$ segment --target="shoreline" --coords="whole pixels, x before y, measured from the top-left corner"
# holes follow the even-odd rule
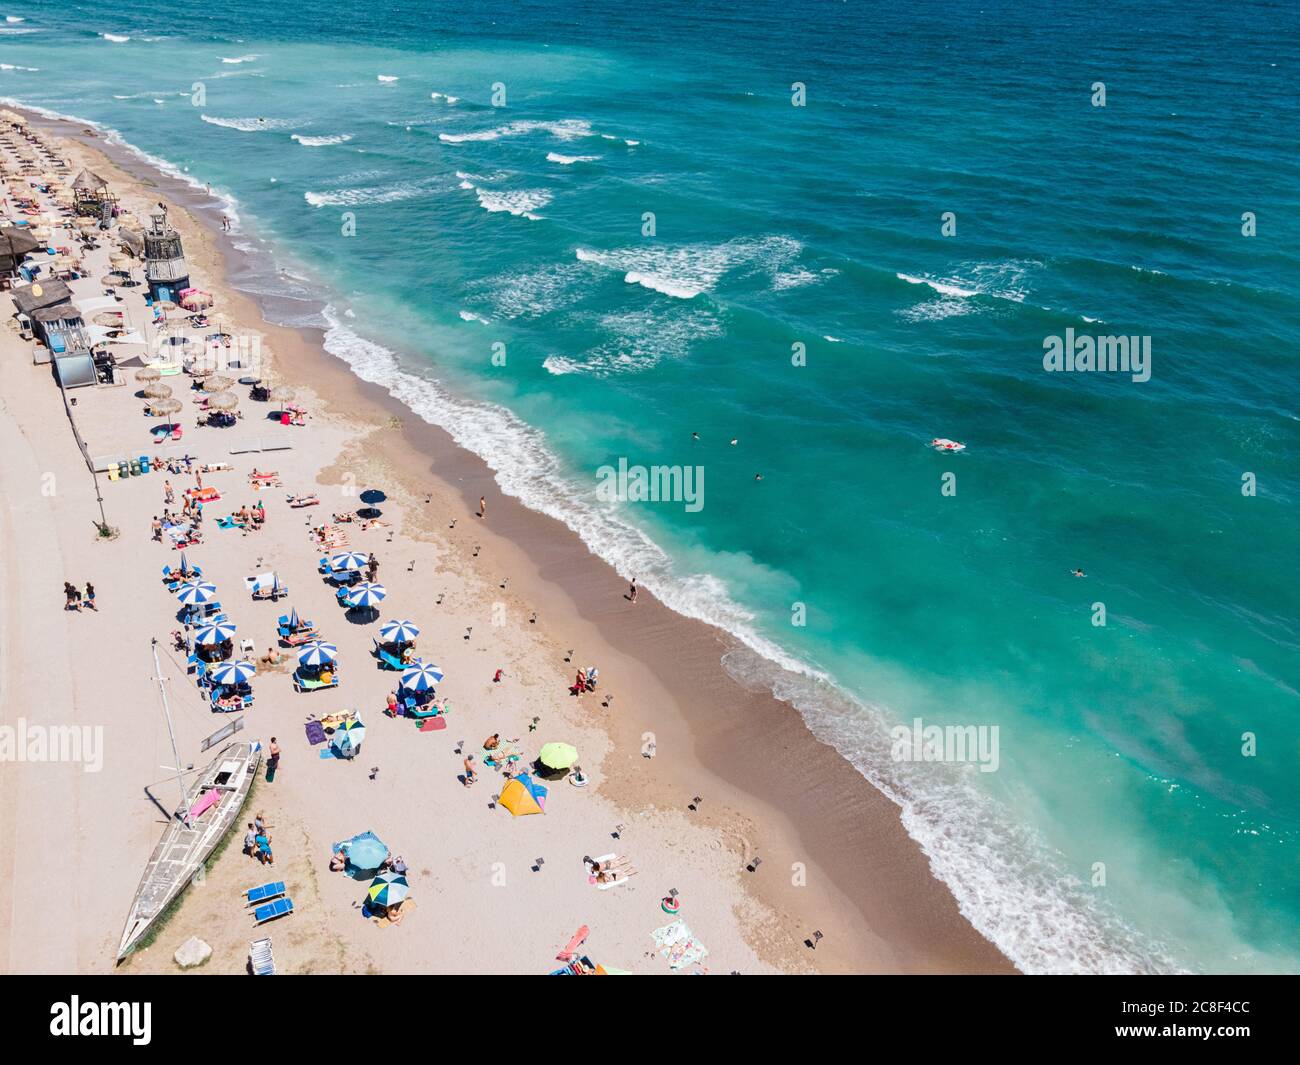
[[[746,931],[758,953],[788,971],[798,962],[825,972],[1012,972],[1013,965],[961,915],[950,889],[935,877],[920,846],[902,827],[899,808],[834,750],[814,737],[796,709],[770,694],[748,690],[728,673],[721,660],[736,642],[721,630],[675,613],[646,592],[634,608],[622,596],[627,584],[566,526],[501,493],[485,461],[456,445],[445,431],[419,418],[379,386],[365,382],[323,347],[323,330],[286,328],[266,322],[258,299],[236,289],[228,310],[235,321],[251,321],[270,341],[280,373],[287,381],[308,381],[327,409],[369,426],[366,456],[390,470],[409,496],[452,501],[470,531],[454,539],[481,541],[484,558],[510,579],[513,596],[541,610],[541,626],[585,661],[596,661],[616,702],[596,725],[609,734],[613,747],[605,757],[600,792],[631,815],[657,811],[683,812],[696,794],[705,800],[689,819],[726,839],[745,864],[758,855],[764,866],[739,874],[745,890],[779,919],[779,928]],[[205,261],[223,291],[229,291],[242,254],[212,225],[205,195],[181,179],[149,171],[147,162],[99,134],[90,139],[73,124],[18,107],[39,127],[76,142],[177,207],[189,257]],[[800,944],[815,928],[827,934],[814,955]],[[479,494],[488,497],[488,523],[471,518]],[[642,736],[654,733],[657,757],[642,758]],[[806,870],[806,887],[789,883],[796,862]]]

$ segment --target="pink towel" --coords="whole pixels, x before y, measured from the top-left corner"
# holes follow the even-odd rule
[[[212,789],[202,794],[189,811],[189,817],[192,822],[220,801],[221,792],[217,789]]]

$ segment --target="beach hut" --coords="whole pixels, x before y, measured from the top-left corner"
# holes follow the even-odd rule
[[[108,182],[87,168],[83,168],[70,185],[74,195],[74,208],[77,214],[85,216],[93,216],[98,219],[109,218],[116,202],[109,191]]]
[[[16,273],[25,256],[43,247],[42,242],[26,227],[5,226],[0,228],[0,274],[11,276]]]
[[[145,275],[149,295],[152,299],[173,302],[179,299],[181,292],[190,288],[188,265],[185,260],[180,234],[168,223],[166,208],[151,215],[151,224],[143,233],[145,268]]]

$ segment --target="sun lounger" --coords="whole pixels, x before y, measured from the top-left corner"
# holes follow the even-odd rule
[[[249,962],[254,975],[275,975],[276,973],[271,941],[269,937],[250,942]]]
[[[376,655],[381,667],[399,671],[403,670],[405,667],[401,660],[385,650],[376,643],[375,648]]]
[[[258,907],[254,911],[255,922],[259,925],[281,917],[294,914],[294,902],[286,896]]]
[[[331,683],[327,684],[317,679],[305,678],[296,673],[294,675],[294,682],[295,690],[299,692],[305,692],[334,687],[338,685],[338,679],[336,674]]]
[[[423,707],[414,705],[412,701],[408,700],[406,708],[406,714],[418,720],[425,720],[436,717],[440,715],[440,709],[431,703]]]
[[[248,905],[267,903],[284,895],[286,888],[284,882],[271,882],[252,889],[248,889],[246,894]]]
[[[590,935],[590,927],[584,924],[577,931],[568,943],[556,956],[557,960],[569,961],[576,957],[577,951]]]

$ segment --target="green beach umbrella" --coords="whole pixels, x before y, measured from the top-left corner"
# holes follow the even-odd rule
[[[543,746],[539,755],[539,761],[547,768],[558,770],[568,769],[578,761],[578,751],[571,745],[565,743],[551,742]]]

